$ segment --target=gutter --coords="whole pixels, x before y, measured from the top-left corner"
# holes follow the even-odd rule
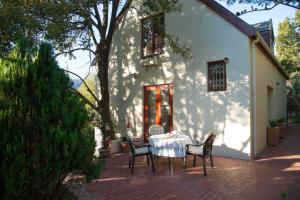
[[[253,160],[255,155],[257,151],[256,142],[256,97],[256,76],[255,61],[256,63],[255,52],[256,48],[255,47],[258,43],[260,41],[258,37],[256,39],[252,40],[250,40],[250,48],[251,58],[250,63],[251,67],[250,72],[250,83],[251,81],[250,88],[250,95],[251,93],[250,99],[251,109],[250,107],[251,113],[250,111],[251,126],[250,131],[251,129],[251,136],[250,134],[251,140],[250,139],[251,142],[250,159]]]

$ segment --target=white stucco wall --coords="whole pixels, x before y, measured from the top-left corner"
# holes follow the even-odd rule
[[[256,139],[255,152],[256,154],[263,150],[267,143],[267,128],[270,120],[281,118],[286,118],[286,107],[287,103],[286,86],[286,80],[280,72],[276,68],[272,62],[266,57],[260,49],[256,47],[255,50],[255,57],[256,79],[255,77],[256,83]],[[268,89],[269,91],[269,98],[268,95]]]
[[[181,57],[172,53],[170,49],[166,46],[166,53],[158,57],[159,63],[158,67],[151,68],[141,65],[149,60],[141,60],[140,46],[141,42],[141,27],[140,20],[127,17],[125,21],[121,24],[119,30],[114,37],[115,42],[111,51],[111,57],[110,84],[112,113],[120,128],[124,133],[126,128],[126,122],[130,121],[136,131],[132,136],[137,137],[143,137],[143,87],[147,85],[170,83],[174,83],[174,96],[173,101],[174,114],[173,118],[174,128],[180,130],[195,139],[202,140],[206,138],[209,131],[217,133],[214,149],[215,154],[245,159],[250,157],[250,115],[249,78],[250,66],[249,57],[250,53],[248,37],[197,0],[181,1],[184,6],[182,13],[167,14],[165,18],[166,32],[176,34],[182,41],[191,43],[194,60],[186,61]],[[207,62],[222,59],[227,56],[229,60],[227,67],[227,92],[207,92]],[[139,75],[135,79],[129,75],[135,71]],[[129,14],[136,15],[134,10]]]

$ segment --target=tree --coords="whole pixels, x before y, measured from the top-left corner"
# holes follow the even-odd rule
[[[66,177],[69,173],[78,171],[86,173],[88,179],[93,175],[98,175],[99,169],[99,165],[94,165],[94,153],[95,143],[92,130],[87,125],[88,117],[83,105],[78,97],[68,89],[71,84],[69,79],[56,63],[51,47],[47,44],[42,44],[39,48],[33,47],[32,43],[25,41],[19,43],[13,51],[6,57],[0,60],[0,174],[0,186],[1,199],[65,199],[70,197],[63,183]]]
[[[135,0],[133,5],[133,0],[84,0],[80,1],[76,0],[70,0],[56,1],[52,0],[46,1],[16,1],[10,0],[8,1],[1,1],[0,6],[0,13],[10,7],[22,10],[20,15],[28,22],[25,24],[19,23],[19,26],[33,34],[36,41],[42,38],[51,42],[55,47],[59,55],[68,53],[72,55],[75,50],[85,50],[91,52],[95,57],[97,65],[97,77],[99,81],[100,95],[99,99],[95,94],[91,94],[95,99],[91,102],[77,91],[73,90],[76,93],[87,103],[100,114],[103,124],[109,123],[110,130],[114,130],[110,112],[109,103],[110,98],[108,84],[109,55],[114,33],[118,25],[124,18],[130,9],[136,9],[140,15],[147,15],[162,12],[167,13],[181,10],[179,0],[168,0],[162,1],[156,0],[152,1],[144,0]],[[166,38],[174,52],[180,54],[185,58],[191,58],[191,50],[189,46],[180,42],[178,38],[171,33],[167,33]],[[18,29],[14,29],[7,35],[11,36],[15,33],[19,33]],[[16,18],[5,24],[9,27],[16,21]],[[9,37],[5,43],[13,44],[15,41]],[[3,21],[8,13],[5,12],[2,17]],[[35,23],[39,25],[37,29],[34,25]],[[114,133],[111,133],[111,138],[114,138]],[[87,89],[91,93],[92,90]]]
[[[278,35],[276,39],[276,49],[278,57],[280,61],[285,68],[286,71],[291,74],[292,78],[300,71],[300,53],[299,55],[300,49],[300,11],[297,11],[295,17],[295,18],[290,19],[286,18],[283,22],[279,24]]]
[[[90,92],[88,92],[87,87],[88,87],[93,91],[91,92],[96,93],[96,89],[95,76],[91,75],[93,76],[89,76],[84,82],[86,83],[81,84],[78,90],[83,96],[89,100],[89,102],[93,102],[94,100],[94,98]],[[95,114],[95,110],[88,104],[86,104],[86,109],[88,112],[91,120],[92,119],[93,119]]]
[[[156,0],[152,1],[144,0],[81,0],[67,0],[57,1],[53,0],[45,1],[25,1],[20,0],[13,5],[20,9],[24,9],[16,16],[23,15],[32,17],[23,19],[29,24],[29,28],[21,23],[19,25],[25,30],[31,30],[31,25],[36,23],[42,25],[38,32],[36,39],[44,38],[54,44],[59,54],[68,53],[72,53],[77,50],[85,50],[91,52],[95,57],[97,65],[97,78],[99,79],[100,97],[94,94],[91,95],[95,98],[92,103],[77,91],[72,90],[101,115],[102,124],[108,123],[112,131],[113,125],[110,112],[109,103],[110,97],[108,85],[109,55],[114,34],[118,25],[125,17],[130,9],[136,9],[141,16],[162,12],[167,13],[176,11],[180,11],[181,6],[178,0]],[[191,58],[191,48],[185,44],[181,43],[177,37],[170,33],[166,33],[166,38],[174,52],[180,54],[187,59]],[[2,0],[0,4],[0,12],[6,9],[16,1],[12,0]],[[111,138],[114,138],[114,133],[111,131]],[[38,30],[33,27],[32,30]],[[13,28],[14,31],[19,31]],[[91,94],[92,92],[88,89]]]
[[[226,1],[228,5],[231,5],[238,2],[238,3],[252,5],[251,8],[251,10],[244,10],[235,14],[240,15],[241,15],[252,12],[261,11],[271,10],[272,9],[279,5],[283,5],[294,8],[299,10],[300,8],[300,1],[298,0],[227,0]],[[221,1],[225,1],[225,0],[221,0]]]
[[[290,79],[288,89],[288,105],[289,111],[299,109],[300,103],[300,77],[299,79],[300,71],[300,15],[300,11],[297,11],[295,17],[291,19],[287,18],[281,23],[279,24],[278,35],[276,39],[276,47],[277,55],[281,63],[284,67],[286,71],[290,74]]]

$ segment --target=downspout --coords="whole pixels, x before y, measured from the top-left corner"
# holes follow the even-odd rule
[[[250,95],[251,93],[250,99],[251,109],[250,113],[251,121],[251,142],[250,159],[253,160],[255,155],[257,151],[256,136],[256,91],[256,70],[255,65],[256,61],[255,54],[255,46],[259,41],[259,37],[256,37],[255,39],[250,42],[251,51],[250,68],[251,66],[250,73],[250,83],[251,81],[250,88]]]

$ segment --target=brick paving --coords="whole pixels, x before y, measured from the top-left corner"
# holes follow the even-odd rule
[[[192,159],[188,159],[188,166],[186,171],[183,171],[181,159],[179,158],[175,159],[171,171],[168,170],[168,159],[160,159],[156,168],[156,173],[152,173],[151,167],[147,167],[146,159],[142,157],[137,157],[135,171],[132,176],[128,167],[128,155],[124,154],[115,155],[107,160],[106,170],[102,174],[100,178],[83,186],[79,199],[104,200],[135,200],[146,199],[177,200],[181,199],[196,200],[280,200],[284,199],[293,200],[300,200],[300,128],[290,128],[285,130],[285,138],[275,147],[266,147],[264,151],[253,161],[247,161],[221,157],[214,157],[214,169],[207,167],[208,177],[204,176],[201,162],[198,158],[196,167],[192,167]],[[283,194],[287,195],[287,199],[282,197]]]

